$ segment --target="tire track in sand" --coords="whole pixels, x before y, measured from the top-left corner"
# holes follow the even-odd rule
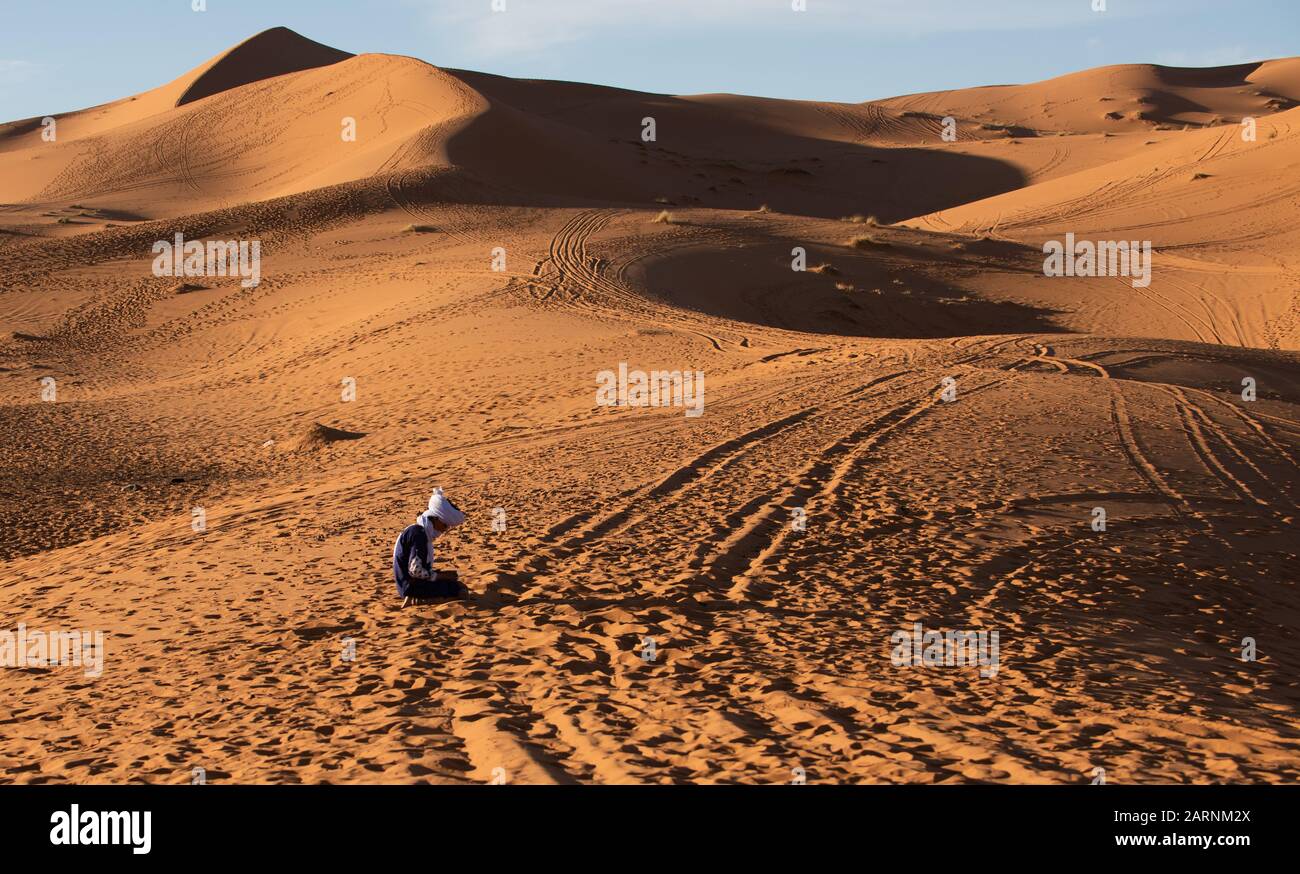
[[[1224,548],[1230,549],[1229,544],[1215,533],[1208,519],[1196,510],[1181,493],[1171,486],[1165,477],[1142,449],[1137,439],[1125,396],[1116,380],[1110,380],[1112,420],[1120,436],[1122,450],[1133,467],[1152,488],[1166,499],[1177,514],[1193,529],[1213,540]]]
[[[562,227],[554,236],[549,247],[549,259],[560,273],[556,287],[567,284],[573,293],[570,305],[593,309],[611,310],[619,317],[636,319],[660,328],[686,331],[707,340],[716,351],[725,351],[722,339],[699,329],[698,324],[654,305],[646,298],[605,277],[594,263],[587,250],[587,243],[592,234],[597,233],[624,211],[599,209],[581,212]]]

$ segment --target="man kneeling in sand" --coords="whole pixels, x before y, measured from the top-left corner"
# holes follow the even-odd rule
[[[393,570],[399,596],[404,598],[403,606],[411,599],[442,597],[460,597],[465,593],[455,571],[436,571],[433,566],[433,541],[450,529],[463,523],[466,517],[444,494],[442,488],[436,488],[430,498],[427,510],[418,516],[416,522],[402,531],[395,544],[393,554]]]

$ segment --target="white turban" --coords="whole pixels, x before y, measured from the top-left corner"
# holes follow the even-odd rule
[[[442,488],[438,486],[433,492],[429,500],[427,514],[429,516],[435,517],[445,524],[448,528],[453,528],[465,522],[465,514],[445,497]]]

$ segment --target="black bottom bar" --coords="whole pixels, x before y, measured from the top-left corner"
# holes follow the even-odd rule
[[[928,854],[977,849],[992,859],[1087,859],[1102,855],[1179,851],[1227,861],[1250,849],[1278,851],[1294,845],[1292,818],[1300,793],[1295,787],[1259,786],[1146,787],[1106,786],[806,786],[525,787],[521,786],[307,786],[285,787],[229,786],[13,786],[0,788],[0,814],[8,850],[60,858],[196,861],[223,858],[337,862],[341,857],[414,854],[434,864],[478,852],[486,864],[585,858],[641,867],[671,858],[679,862],[752,860],[767,867],[782,859],[827,860],[846,851],[866,862],[878,851]]]

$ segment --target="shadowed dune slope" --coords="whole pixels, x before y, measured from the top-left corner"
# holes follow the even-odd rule
[[[178,107],[249,83],[308,69],[322,67],[348,59],[352,55],[305,38],[284,27],[278,27],[263,32],[236,46],[191,74],[192,80],[177,101]]]

